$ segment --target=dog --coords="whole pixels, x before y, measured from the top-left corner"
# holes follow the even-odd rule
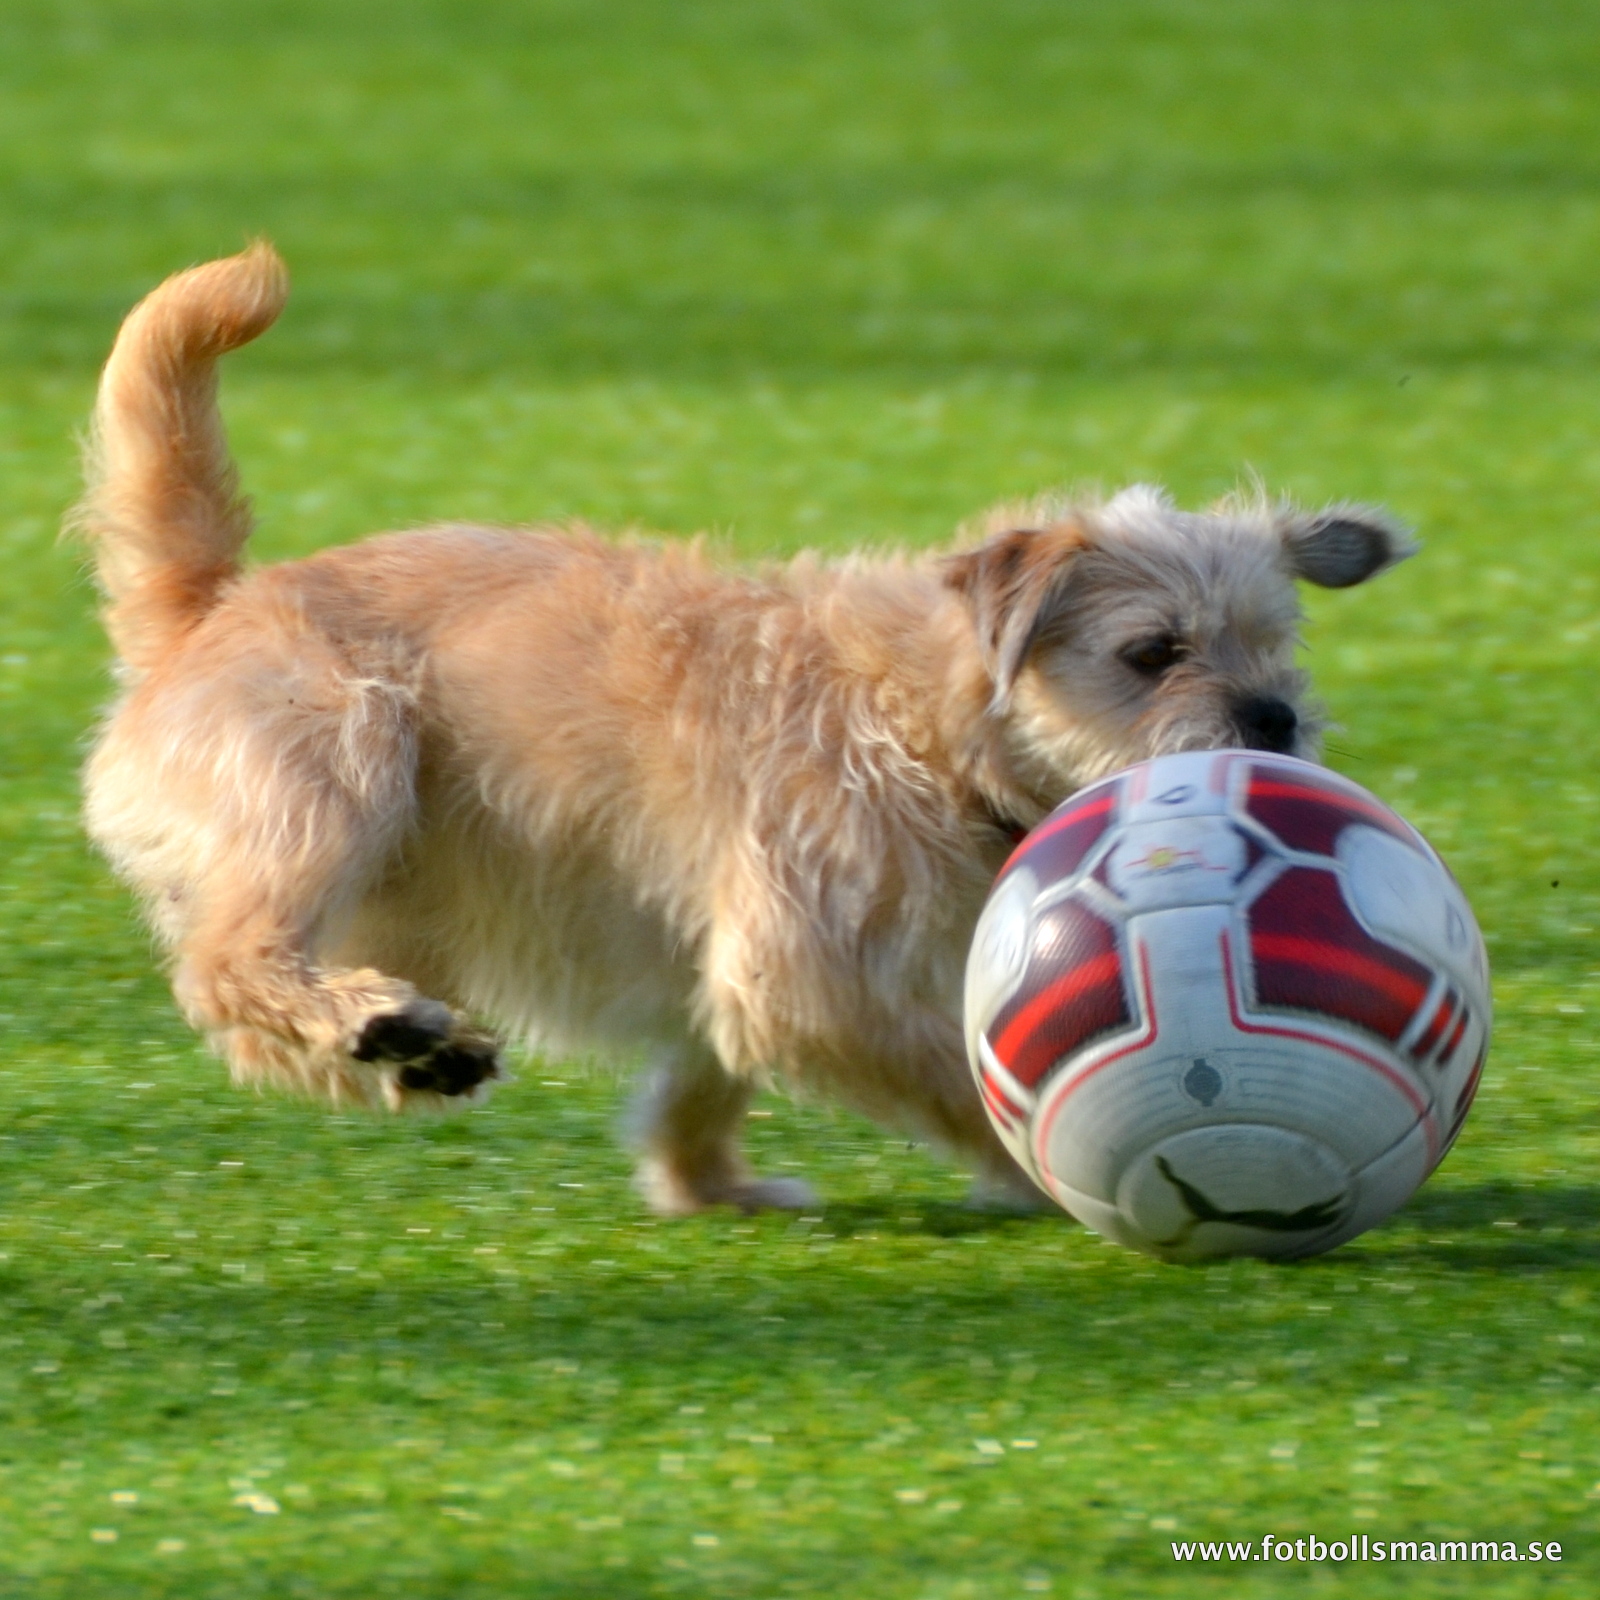
[[[169,278],[126,318],[101,381],[76,527],[92,541],[121,683],[86,766],[86,824],[171,955],[176,1001],[228,1060],[235,1078],[398,1107],[473,1096],[500,1072],[500,1038],[643,1057],[649,1070],[638,1119],[639,1186],[658,1212],[813,1205],[805,1184],[755,1175],[740,1150],[748,1100],[762,1082],[827,1096],[949,1151],[1000,1194],[1030,1189],[991,1129],[966,1062],[959,1008],[966,950],[990,883],[1018,839],[1074,790],[1123,765],[1170,751],[1237,746],[1315,757],[1320,723],[1297,662],[1297,578],[1336,589],[1366,581],[1409,553],[1408,535],[1383,512],[1346,504],[1309,514],[1255,495],[1189,514],[1146,486],[1100,501],[1048,499],[1001,509],[947,554],[813,557],[758,570],[721,568],[700,545],[605,540],[586,528],[447,526],[384,535],[254,573],[239,564],[251,525],[217,411],[217,359],[263,333],[285,304],[287,274],[268,245]]]

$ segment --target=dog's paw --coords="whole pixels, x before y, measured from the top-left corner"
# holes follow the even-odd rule
[[[802,1211],[820,1206],[820,1199],[808,1183],[794,1178],[761,1178],[753,1175],[701,1174],[691,1178],[655,1157],[641,1163],[635,1175],[635,1185],[651,1209],[661,1216],[689,1216],[723,1204],[733,1206],[748,1214],[763,1210]]]
[[[405,1062],[397,1075],[402,1088],[414,1092],[434,1092],[449,1098],[471,1093],[483,1084],[501,1077],[498,1047],[494,1041],[484,1037],[459,1037],[435,1049],[425,1057]]]
[[[816,1191],[806,1181],[796,1178],[752,1178],[745,1182],[735,1185],[728,1195],[729,1202],[748,1213],[764,1210],[803,1211],[821,1208],[822,1201]]]
[[[367,1020],[349,1053],[356,1060],[370,1065],[395,1069],[393,1076],[400,1089],[414,1093],[434,1093],[451,1098],[467,1094],[501,1075],[498,1044],[489,1036],[463,1026],[446,1006],[431,1000],[416,1000],[397,1012],[379,1014]]]

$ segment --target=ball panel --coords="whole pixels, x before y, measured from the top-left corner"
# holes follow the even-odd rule
[[[1229,774],[1237,756],[1231,753],[1188,752],[1132,767],[1124,776],[1126,781],[1122,820],[1129,825],[1181,815],[1191,817],[1230,813]]]
[[[1365,1041],[1357,1042],[1341,1024],[1308,1013],[1297,1017],[1284,1013],[1275,1019],[1263,1013],[1259,1018],[1238,1008],[1237,986],[1233,975],[1232,940],[1224,940],[1223,956],[1229,975],[1228,987],[1233,1024],[1240,1032],[1253,1038],[1275,1040],[1287,1059],[1301,1063],[1308,1083],[1318,1082],[1318,1071],[1310,1066],[1318,1050],[1357,1065],[1398,1094],[1424,1128],[1431,1147],[1438,1149],[1438,1112],[1433,1091],[1396,1052],[1378,1045],[1368,1048]]]
[[[1104,1063],[1094,1061],[1047,1084],[1033,1118],[1029,1165],[1052,1173],[1076,1190],[1110,1201],[1128,1160],[1168,1135],[1225,1123],[1277,1129],[1313,1137],[1353,1171],[1373,1160],[1415,1125],[1437,1122],[1414,1085],[1405,1093],[1389,1071],[1311,1039],[1300,1039],[1277,1051],[1256,1045],[1210,1047],[1204,1055],[1145,1050],[1113,1060],[1117,1070],[1100,1070]]]
[[[1436,1003],[1420,1015],[1424,1025],[1407,1049],[1412,1059],[1423,1065],[1433,1063],[1436,1056],[1443,1060],[1451,1051],[1442,1048],[1448,1039],[1458,1039],[1458,1030],[1466,1023],[1467,1015],[1464,1000],[1452,984],[1444,983],[1439,986]]]
[[[1353,911],[1370,933],[1431,963],[1442,965],[1482,1003],[1486,998],[1487,963],[1466,898],[1437,858],[1405,845],[1368,825],[1347,827],[1337,842],[1336,856],[1344,871],[1345,893]]]
[[[1065,1210],[1080,1223],[1102,1237],[1136,1250],[1148,1251],[1148,1246],[1133,1231],[1113,1204],[1075,1190],[1051,1174],[1041,1174],[1038,1179],[1045,1191]]]
[[[1118,897],[1129,914],[1171,906],[1216,903],[1231,899],[1239,882],[1252,862],[1245,838],[1226,818],[1215,816],[1180,816],[1130,824],[1122,828],[1106,857],[1100,879]]]
[[[1333,855],[1340,835],[1346,827],[1358,822],[1384,831],[1414,849],[1418,837],[1401,819],[1360,788],[1324,770],[1303,762],[1251,761],[1244,797],[1244,810],[1291,851],[1327,856]]]
[[[1036,914],[1029,965],[1015,996],[1003,1006],[985,1030],[999,1060],[1021,1086],[1032,1088],[1062,1059],[1099,1035],[1129,1027],[1132,1016],[1125,989],[1122,958],[1115,928],[1074,899],[1059,902]]]
[[[1485,1029],[1482,1041],[1475,1053],[1472,1065],[1450,1108],[1450,1122],[1440,1153],[1440,1160],[1455,1141],[1461,1130],[1478,1088],[1488,1049],[1488,1035]]]
[[[1433,976],[1427,968],[1398,949],[1369,935],[1352,915],[1335,873],[1297,866],[1282,873],[1254,900],[1247,913],[1252,992],[1257,1006],[1337,1017],[1393,1043],[1404,1034],[1429,994]]]
[[[979,919],[966,965],[964,1007],[970,1052],[980,1030],[988,1024],[998,1009],[1017,992],[1027,968],[1033,908],[1040,887],[1032,871],[1024,870],[997,884]]]
[[[997,882],[1025,863],[1040,882],[1060,882],[1073,877],[1115,818],[1122,787],[1121,779],[1111,779],[1079,792],[1029,834],[1007,862]]]
[[[1031,1161],[1027,1153],[1027,1135],[1029,1122],[1036,1102],[1035,1096],[1016,1081],[995,1056],[987,1040],[980,1035],[977,1046],[980,1064],[978,1076],[980,1091],[992,1123],[1013,1155],[1025,1169],[1031,1170]]]
[[[1355,1204],[1339,1236],[1328,1247],[1354,1237],[1383,1221],[1408,1200],[1437,1164],[1439,1148],[1428,1136],[1426,1129],[1419,1123],[1390,1148],[1356,1173]]]

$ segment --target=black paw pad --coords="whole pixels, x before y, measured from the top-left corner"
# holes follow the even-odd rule
[[[487,1078],[500,1077],[493,1057],[446,1045],[424,1061],[409,1061],[400,1070],[400,1087],[404,1090],[431,1090],[434,1094],[468,1094]]]
[[[454,1096],[470,1091],[486,1079],[498,1075],[495,1057],[456,1047],[446,1047],[435,1054],[430,1063],[434,1073],[438,1092],[447,1096]]]
[[[427,1057],[441,1046],[443,1038],[440,1033],[418,1025],[402,1015],[389,1014],[375,1017],[367,1022],[351,1054],[357,1060],[365,1062],[386,1061],[410,1062]]]
[[[372,1063],[388,1063],[397,1066],[396,1080],[404,1090],[454,1097],[466,1094],[484,1082],[500,1075],[496,1049],[492,1041],[481,1035],[450,1038],[451,1020],[432,1028],[401,1013],[377,1016],[368,1021],[351,1053],[356,1060]],[[436,1007],[442,1018],[449,1019],[443,1007]]]
[[[425,1059],[407,1062],[397,1075],[400,1085],[407,1090],[434,1092],[447,1097],[454,1097],[470,1091],[483,1082],[500,1074],[493,1054],[445,1045]]]

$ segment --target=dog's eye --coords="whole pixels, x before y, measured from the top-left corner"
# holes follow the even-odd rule
[[[1184,652],[1179,642],[1171,637],[1164,636],[1135,645],[1123,653],[1123,658],[1130,667],[1143,675],[1154,676],[1163,673],[1182,659]]]

